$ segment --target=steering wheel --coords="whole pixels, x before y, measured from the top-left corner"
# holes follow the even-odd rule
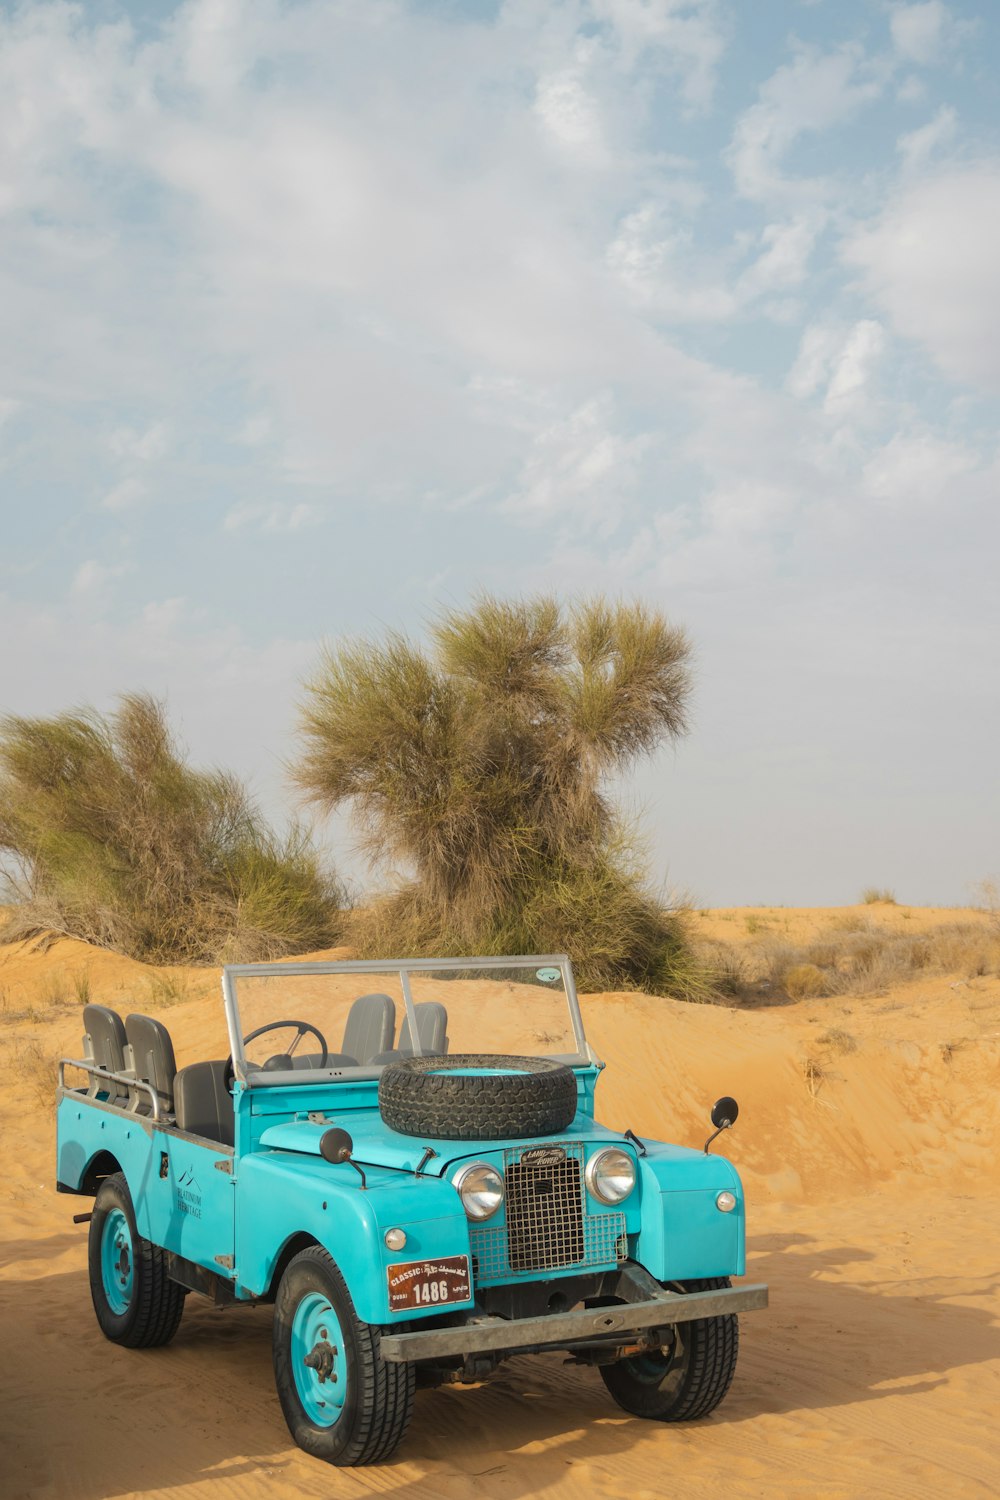
[[[303,1035],[308,1032],[313,1034],[319,1042],[322,1050],[322,1055],[318,1066],[322,1068],[327,1064],[329,1057],[329,1049],[325,1038],[316,1026],[309,1022],[298,1020],[278,1020],[265,1024],[243,1037],[244,1046],[266,1033],[278,1029],[295,1027],[297,1034],[286,1053],[278,1056],[291,1058]]]

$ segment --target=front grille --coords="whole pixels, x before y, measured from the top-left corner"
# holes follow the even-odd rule
[[[584,1251],[581,1161],[565,1153],[560,1161],[538,1163],[523,1160],[509,1165],[506,1172],[506,1207],[509,1263],[513,1271],[540,1270],[576,1264],[583,1260]]]
[[[570,1268],[611,1267],[627,1255],[624,1213],[584,1214],[583,1147],[577,1144],[555,1146],[519,1148],[505,1151],[506,1227],[470,1227],[471,1247],[475,1262],[475,1278],[478,1284],[503,1281],[518,1273]]]

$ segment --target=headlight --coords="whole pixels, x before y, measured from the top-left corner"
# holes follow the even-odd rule
[[[716,1205],[719,1211],[726,1213],[732,1212],[737,1206],[737,1200],[734,1194],[728,1191],[720,1191],[716,1198]]]
[[[471,1220],[481,1221],[491,1217],[500,1207],[504,1198],[504,1183],[502,1175],[488,1163],[478,1162],[462,1168],[452,1180],[461,1198],[467,1217]]]
[[[635,1164],[630,1154],[619,1148],[608,1148],[595,1154],[587,1164],[585,1176],[587,1186],[592,1195],[602,1202],[608,1204],[616,1204],[624,1200],[634,1189],[636,1178]]]

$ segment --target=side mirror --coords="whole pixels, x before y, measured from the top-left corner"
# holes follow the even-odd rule
[[[722,1096],[713,1106],[711,1112],[711,1122],[717,1128],[705,1144],[704,1151],[706,1155],[712,1143],[723,1130],[730,1128],[738,1117],[739,1107],[736,1100],[730,1096]]]
[[[352,1160],[353,1140],[349,1133],[342,1128],[334,1127],[325,1131],[320,1139],[319,1146],[321,1157],[334,1164],[350,1164],[360,1177],[362,1190],[366,1190],[366,1176],[361,1167]]]
[[[319,1142],[320,1154],[330,1163],[341,1163],[350,1161],[353,1150],[353,1139],[346,1130],[339,1128],[331,1128],[324,1132]]]
[[[723,1096],[713,1106],[711,1112],[711,1123],[719,1129],[729,1128],[738,1118],[739,1108],[737,1101],[730,1096]]]

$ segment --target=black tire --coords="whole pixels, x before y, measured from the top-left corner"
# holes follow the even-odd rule
[[[138,1235],[131,1197],[124,1174],[117,1173],[104,1179],[97,1190],[90,1226],[88,1250],[90,1289],[98,1324],[108,1340],[129,1348],[149,1348],[167,1344],[177,1331],[184,1310],[185,1290],[167,1276],[163,1250]],[[102,1265],[102,1246],[106,1252],[112,1247],[104,1245],[106,1232],[117,1231],[118,1259],[121,1269],[121,1285],[109,1294]],[[108,1297],[115,1295],[115,1305]]]
[[[387,1065],[380,1078],[378,1098],[382,1118],[393,1129],[403,1134],[453,1140],[490,1140],[546,1136],[560,1133],[572,1122],[578,1106],[576,1077],[569,1067],[554,1060],[504,1055],[419,1056]]]
[[[330,1256],[319,1246],[311,1246],[294,1257],[283,1274],[275,1302],[273,1326],[273,1355],[276,1387],[288,1428],[297,1444],[310,1455],[340,1467],[370,1464],[390,1456],[404,1436],[412,1411],[416,1376],[412,1365],[381,1360],[378,1329],[359,1320],[344,1279]],[[310,1306],[332,1314],[329,1339],[325,1321],[318,1329],[326,1344],[315,1343],[307,1352],[301,1335],[308,1326]],[[304,1351],[311,1357],[329,1344],[331,1365],[321,1386],[319,1372],[305,1369]],[[329,1426],[315,1419],[315,1403],[329,1385],[331,1412],[339,1400],[339,1414]],[[304,1385],[297,1384],[296,1370]]]
[[[613,1399],[630,1414],[649,1419],[670,1422],[694,1420],[711,1414],[724,1398],[734,1377],[738,1353],[738,1318],[733,1313],[674,1325],[672,1346],[599,1367],[601,1375]],[[669,1289],[688,1292],[718,1289],[730,1286],[729,1278],[715,1278],[676,1284]]]

